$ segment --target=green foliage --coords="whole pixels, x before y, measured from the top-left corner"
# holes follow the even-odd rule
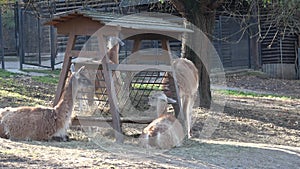
[[[162,85],[158,84],[146,84],[134,83],[130,86],[133,86],[131,87],[135,89],[139,89],[154,90],[160,90],[164,89],[162,87]]]
[[[30,69],[25,69],[22,71],[27,72],[33,72],[46,74],[50,75],[57,76],[60,74],[61,70],[60,69],[52,70],[44,70]]]
[[[18,0],[0,0],[1,5],[2,4],[13,3],[17,1]]]
[[[18,75],[20,75],[16,73],[12,73],[2,69],[0,69],[0,78],[7,78],[12,77]]]
[[[13,73],[0,69],[0,107],[15,106],[27,106],[44,105],[48,105],[50,100],[52,100],[55,92],[55,87],[58,82],[58,75],[59,71],[49,71],[49,75],[48,73],[47,76],[41,77],[34,76],[32,77],[20,74]]]
[[[55,71],[49,70],[42,70],[30,69],[26,69],[22,71],[28,72],[32,72],[45,74],[45,76],[34,76],[33,75],[32,80],[42,83],[49,84],[58,84],[59,79],[59,75],[61,70],[53,70]]]
[[[15,13],[11,10],[6,10],[8,11],[3,11],[2,14],[4,28],[5,26],[7,29],[11,29],[15,27],[14,14]]]
[[[14,1],[4,0],[0,0],[1,8],[2,23],[5,28],[9,30],[9,29],[13,29],[15,26],[14,10],[11,6],[10,3],[16,2]]]
[[[0,95],[4,97],[3,98],[10,98],[10,101],[9,106],[13,106],[11,107],[22,105],[30,106],[45,105],[46,103],[45,101],[37,98],[32,97],[28,97],[28,95],[23,95],[25,94],[17,92],[2,90],[0,88]],[[0,101],[2,100],[2,97],[0,97]]]
[[[22,70],[25,72],[30,72],[43,73],[47,75],[43,76],[33,76],[32,79],[33,80],[37,82],[48,84],[58,84],[59,78],[60,70],[53,70],[55,71],[47,70],[40,70],[28,69],[26,70]],[[11,78],[21,74],[8,72],[8,71],[0,69],[0,79],[1,77],[3,81],[3,78]],[[2,83],[6,83],[6,81],[5,79]],[[9,81],[9,80],[7,81],[8,83]]]
[[[270,0],[262,0],[263,4],[268,4],[273,2]]]
[[[5,90],[11,92],[23,93],[27,91],[25,89],[24,86],[18,86],[20,85],[16,83],[13,79],[14,78],[4,78],[0,77],[0,82],[1,84],[0,89]]]
[[[34,76],[33,75],[32,80],[43,83],[50,84],[58,84],[59,80],[58,77],[48,76]]]
[[[242,97],[257,97],[272,98],[287,99],[291,99],[291,97],[281,96],[283,95],[271,94],[264,94],[251,92],[247,92],[232,90],[216,90],[216,92],[222,94],[226,95],[230,95]]]
[[[7,105],[4,104],[9,104],[10,107],[11,106],[16,106],[23,105],[25,102],[25,105],[29,106],[33,106],[39,104],[45,104],[45,102],[37,98],[35,98],[31,97],[31,93],[27,88],[27,87],[15,81],[14,78],[10,78],[16,75],[11,73],[1,71],[0,84],[0,101],[2,102],[1,107],[3,106],[4,107],[9,106]],[[6,103],[7,101],[8,99],[10,102],[11,103]]]

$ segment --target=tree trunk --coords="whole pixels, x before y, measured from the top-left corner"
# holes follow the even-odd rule
[[[186,20],[194,25],[199,29],[205,34],[207,35],[210,40],[212,39],[211,35],[212,35],[214,29],[215,15],[215,8],[223,1],[209,0],[172,0],[171,2],[179,12]],[[203,59],[208,58],[209,52],[207,51],[210,47],[208,46],[211,45],[210,41],[205,40],[201,40],[201,44],[197,44],[199,40],[191,38],[189,39],[185,39],[182,44],[183,48],[182,52],[183,52],[182,56],[187,58],[193,62],[197,68],[199,72],[199,87],[200,107],[209,108],[211,103],[211,93],[210,86],[209,67],[205,67]],[[193,48],[199,51],[193,51],[189,48],[185,47],[185,45],[188,41],[189,44],[198,45]],[[200,37],[202,36],[192,35],[195,37]],[[196,53],[200,54],[202,56],[197,56]]]

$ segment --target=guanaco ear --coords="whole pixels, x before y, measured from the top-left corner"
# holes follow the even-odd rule
[[[169,103],[173,104],[177,102],[177,101],[171,98],[167,97],[167,99],[168,103]]]
[[[83,70],[85,66],[82,66],[79,70],[75,72],[76,71],[72,72],[75,74],[75,78],[79,79],[81,77],[82,73]],[[74,67],[74,66],[73,65],[73,67]]]
[[[82,72],[85,67],[86,66],[83,66],[76,72],[81,73]]]
[[[71,64],[70,69],[71,73],[74,73],[75,72],[75,68],[74,64]]]
[[[118,37],[118,41],[120,45],[120,46],[124,46],[126,44],[119,38]]]

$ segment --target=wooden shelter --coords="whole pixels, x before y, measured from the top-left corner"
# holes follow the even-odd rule
[[[68,35],[68,40],[63,65],[55,98],[54,105],[57,104],[62,93],[72,60],[72,59],[78,57],[91,58],[99,61],[87,64],[94,64],[98,66],[98,69],[101,69],[104,78],[108,101],[112,118],[113,128],[117,131],[115,134],[117,142],[123,142],[123,136],[117,133],[122,133],[121,124],[120,112],[117,106],[117,102],[116,91],[113,79],[113,71],[119,71],[134,72],[146,70],[157,70],[174,73],[171,64],[170,65],[172,58],[169,43],[169,39],[177,39],[181,40],[181,36],[185,33],[192,32],[191,30],[185,28],[180,24],[173,22],[175,20],[170,15],[147,13],[143,13],[134,15],[124,16],[116,14],[106,13],[100,13],[96,11],[86,10],[76,10],[70,12],[58,14],[55,18],[45,24],[51,25],[57,28],[57,33],[59,34]],[[126,63],[112,63],[107,56],[106,41],[106,37],[112,36],[119,37],[120,33],[122,35],[122,39],[129,39],[133,40],[133,46],[132,53],[136,55],[140,54],[139,52],[142,40],[160,40],[162,50],[168,52],[162,52],[162,55],[157,60],[163,60],[164,64],[155,64],[147,65],[148,62],[143,63],[134,61],[134,64]],[[97,50],[91,51],[81,51],[74,48],[77,36],[95,36],[97,40]],[[155,60],[155,58],[145,56],[143,59]],[[176,94],[178,90],[176,85]],[[177,100],[179,97],[177,93]]]

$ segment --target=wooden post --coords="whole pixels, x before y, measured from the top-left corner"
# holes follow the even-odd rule
[[[55,106],[58,103],[61,96],[61,94],[62,94],[66,79],[67,78],[71,63],[71,51],[75,44],[76,37],[77,36],[72,33],[69,34],[69,35],[67,44],[65,53],[64,60],[62,68],[60,75],[59,83],[58,84],[56,94],[53,105]]]
[[[42,61],[41,51],[42,52],[41,48],[42,44],[41,46],[42,34],[40,17],[37,17],[37,22],[38,36],[38,43],[37,41],[38,45],[38,64],[41,65]]]
[[[51,69],[54,70],[55,68],[55,58],[57,53],[56,52],[56,44],[57,40],[55,34],[54,26],[52,25],[50,25],[50,47],[51,63]],[[50,13],[50,18],[53,19],[53,16],[55,12],[54,2],[51,2]]]
[[[133,46],[132,53],[136,52],[140,49],[141,43],[141,39],[135,39],[134,42]]]
[[[124,137],[122,133],[120,115],[120,113],[118,109],[117,104],[116,92],[113,80],[112,73],[111,69],[108,68],[109,58],[108,60],[107,52],[106,48],[103,46],[107,46],[106,45],[103,35],[99,32],[97,35],[99,50],[100,48],[100,57],[103,57],[102,60],[103,73],[107,91],[108,99],[110,107],[110,111],[112,115],[112,121],[114,132],[114,133],[116,140],[117,143],[123,143],[124,141]]]
[[[162,44],[162,49],[167,51],[170,58],[171,63],[172,61],[172,56],[170,47],[169,42],[169,40],[164,38],[164,39],[161,40]]]
[[[4,47],[3,36],[3,32],[2,25],[3,27],[2,22],[2,6],[0,9],[0,44],[1,48],[0,46],[1,54],[1,61],[2,69],[5,69],[4,53]]]
[[[296,44],[297,50],[297,54],[296,58],[297,56],[297,61],[299,61],[295,64],[297,64],[297,71],[298,69],[297,74],[297,78],[299,81],[300,77],[300,35],[298,35],[298,44],[296,41],[297,46]]]
[[[168,51],[168,52],[170,59],[172,70],[172,72],[171,72],[173,77],[175,89],[176,95],[177,103],[172,104],[173,107],[175,111],[175,115],[178,119],[178,115],[184,116],[183,112],[180,98],[179,94],[179,90],[177,84],[178,84],[177,82],[176,73],[174,69],[172,64],[173,60],[170,47],[169,42],[169,40],[167,39],[162,39],[162,49]]]

